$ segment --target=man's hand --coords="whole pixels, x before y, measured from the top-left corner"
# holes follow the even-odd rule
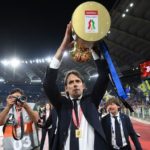
[[[55,59],[56,57],[58,60],[62,60],[61,59],[65,50],[70,49],[73,47],[74,41],[71,41],[71,37],[72,29],[71,21],[67,26],[64,38],[62,42],[55,55]]]
[[[11,108],[15,103],[16,102],[16,98],[11,95],[9,95],[6,100],[7,102],[7,107]]]
[[[71,40],[72,26],[71,22],[68,23],[70,24],[67,24],[65,35],[60,47],[61,49],[62,47],[62,50],[70,49],[73,45],[73,42]]]

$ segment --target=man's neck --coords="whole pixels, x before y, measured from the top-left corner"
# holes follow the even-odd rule
[[[80,100],[82,97],[82,95],[79,96],[75,98],[71,96],[69,96],[71,100],[76,99]]]
[[[112,116],[116,116],[119,115],[119,112],[117,111],[113,113],[111,113]]]

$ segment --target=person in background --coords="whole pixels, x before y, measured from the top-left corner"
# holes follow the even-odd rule
[[[55,132],[57,124],[57,113],[55,109],[54,108],[51,103],[46,103],[44,107],[44,108],[41,109],[43,110],[42,113],[43,115],[41,117],[42,119],[43,120],[38,123],[38,126],[42,128],[42,136],[41,141],[40,150],[51,150],[52,148],[53,143],[55,136]]]
[[[58,115],[58,128],[56,136],[57,136],[57,140],[54,145],[53,150],[109,150],[108,146],[101,124],[99,118],[98,110],[98,106],[106,90],[109,79],[108,78],[107,64],[105,60],[100,59],[100,55],[99,57],[93,49],[92,52],[93,58],[97,68],[97,71],[99,75],[95,84],[92,92],[88,95],[84,95],[85,85],[84,79],[80,73],[76,70],[72,70],[68,71],[65,77],[64,82],[64,88],[67,96],[62,96],[58,89],[58,87],[56,83],[59,67],[61,63],[62,57],[64,53],[73,43],[70,38],[71,34],[72,27],[70,22],[67,26],[66,31],[63,42],[58,49],[47,70],[43,85],[45,91],[49,99],[57,111]]]
[[[4,137],[3,142],[3,148],[7,150],[14,150],[18,149],[25,150],[30,150],[34,148],[35,150],[37,149],[38,150],[39,142],[35,125],[35,123],[37,123],[39,119],[39,116],[37,111],[33,110],[35,105],[36,104],[31,103],[31,104],[27,102],[27,98],[24,93],[24,91],[18,88],[16,88],[11,90],[6,100],[7,102],[7,104],[3,111],[0,114],[0,125],[3,125],[3,133]]]
[[[119,101],[117,98],[113,97],[109,99],[106,104],[106,108],[109,113],[110,114],[108,114],[102,118],[102,125],[107,139],[110,147],[113,150],[131,150],[131,146],[129,140],[129,138],[130,136],[136,148],[136,150],[142,150],[142,148],[139,141],[136,133],[131,122],[130,118],[126,115],[120,112],[120,106]]]

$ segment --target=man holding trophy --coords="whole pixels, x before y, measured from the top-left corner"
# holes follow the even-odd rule
[[[108,81],[108,74],[107,65],[106,61],[99,56],[92,48],[95,44],[95,39],[99,40],[100,38],[104,37],[104,33],[99,28],[99,18],[98,14],[104,15],[102,13],[104,7],[98,3],[94,2],[87,2],[83,3],[82,7],[79,6],[79,11],[73,15],[72,23],[70,22],[67,26],[64,38],[61,44],[47,69],[46,76],[43,83],[44,89],[51,102],[57,111],[59,120],[58,124],[58,128],[56,134],[53,146],[53,150],[109,150],[108,144],[104,134],[97,109],[100,102],[106,90]],[[64,85],[66,96],[62,96],[58,89],[56,82],[58,72],[60,65],[62,61],[62,57],[66,49],[70,49],[74,45],[73,51],[70,53],[75,61],[84,62],[86,61],[92,56],[96,66],[99,75],[93,89],[92,93],[88,95],[84,95],[85,85],[84,80],[82,76],[78,71],[74,70],[69,71],[66,75],[64,81]],[[82,13],[86,20],[84,24],[87,28],[83,31],[80,31],[82,25],[78,27],[79,31],[79,34],[74,37],[75,41],[72,42],[70,37],[73,32],[77,33],[76,27],[74,26],[76,20],[79,25],[80,17]],[[82,37],[82,39],[78,38],[82,36],[80,36],[80,32],[85,32]],[[100,8],[100,13],[99,11],[99,5],[102,9]],[[77,20],[75,19],[78,15]],[[81,49],[81,52],[78,51]],[[81,8],[83,9],[80,11]],[[74,51],[77,50],[77,52]]]

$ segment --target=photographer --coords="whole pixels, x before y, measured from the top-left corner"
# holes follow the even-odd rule
[[[22,90],[18,88],[14,89],[9,93],[9,94],[6,101],[7,101],[7,104],[3,111],[0,114],[0,125],[4,125],[3,130],[4,138],[3,142],[4,149],[8,149],[7,150],[11,147],[11,150],[15,150],[17,148],[23,150],[29,150],[39,146],[39,144],[36,129],[34,123],[37,123],[39,119],[39,117],[38,112],[33,110],[33,109],[35,106],[35,104],[33,103],[27,103],[27,98]]]

